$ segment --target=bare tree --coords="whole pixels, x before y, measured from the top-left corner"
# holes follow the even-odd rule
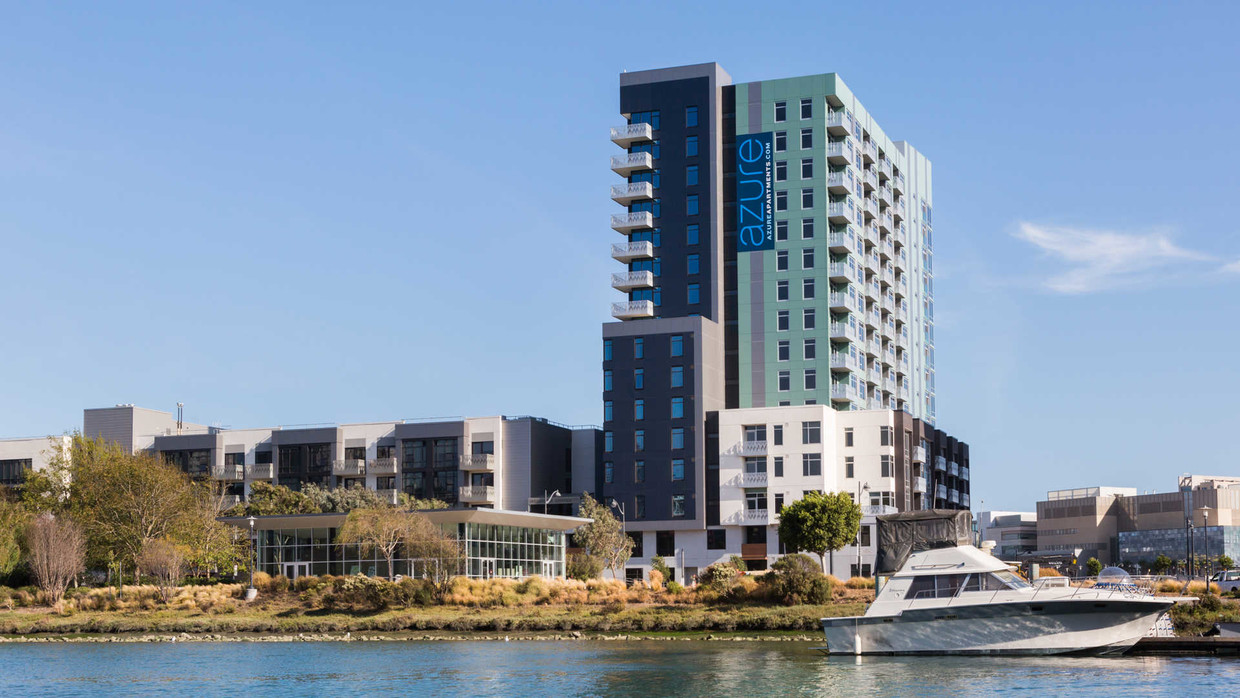
[[[81,529],[70,520],[49,515],[42,515],[33,520],[26,528],[26,547],[31,571],[46,603],[52,606],[61,600],[70,582],[83,571],[86,552],[86,541]]]
[[[167,540],[151,540],[146,543],[138,557],[137,563],[140,570],[155,579],[160,591],[160,595],[165,604],[169,602],[184,577],[186,562],[185,549]]]

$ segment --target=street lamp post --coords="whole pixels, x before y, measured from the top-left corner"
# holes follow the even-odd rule
[[[561,494],[558,489],[548,495],[546,490],[544,490],[544,509],[543,513],[547,515],[550,501]]]
[[[856,544],[857,550],[857,572],[856,576],[862,576],[862,556],[860,534],[859,528]],[[857,500],[858,506],[862,506],[862,492],[871,490],[868,483],[863,484],[858,482]]]
[[[1203,548],[1202,555],[1207,565],[1209,558],[1208,533],[1208,515],[1211,508],[1207,506],[1203,506],[1197,509],[1202,515]],[[1206,592],[1208,593],[1208,569],[1202,572],[1204,578],[1207,584]],[[1205,566],[1199,564],[1198,567]]]
[[[245,597],[247,601],[252,601],[257,595],[257,591],[254,586],[254,569],[257,563],[257,541],[255,535],[255,528],[256,520],[254,516],[249,516],[247,519],[250,530],[250,540],[252,549],[249,567],[249,585]]]

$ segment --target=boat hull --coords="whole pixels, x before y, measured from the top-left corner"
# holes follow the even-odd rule
[[[1150,599],[1027,601],[992,604],[963,605],[906,610],[896,615],[822,619],[828,653],[855,655],[908,655],[991,654],[998,655],[1113,654],[1122,653],[1144,636],[1173,601]]]

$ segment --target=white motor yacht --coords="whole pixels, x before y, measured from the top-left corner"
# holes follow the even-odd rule
[[[1045,584],[1032,585],[1013,573],[1005,563],[969,544],[971,519],[968,512],[926,511],[879,517],[877,574],[889,574],[864,616],[822,619],[829,654],[859,655],[954,654],[1107,654],[1123,652],[1144,636],[1177,599],[1153,597],[1128,584],[1108,584],[1104,589]]]

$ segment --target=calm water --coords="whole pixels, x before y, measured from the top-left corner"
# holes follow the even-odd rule
[[[1208,658],[1046,659],[986,658],[909,658],[823,659],[802,643],[660,642],[421,642],[0,645],[0,696],[45,695],[275,695],[369,695],[402,693],[412,695],[733,695],[976,695],[1010,691],[1042,694],[1233,695],[1240,680],[1240,662]]]

